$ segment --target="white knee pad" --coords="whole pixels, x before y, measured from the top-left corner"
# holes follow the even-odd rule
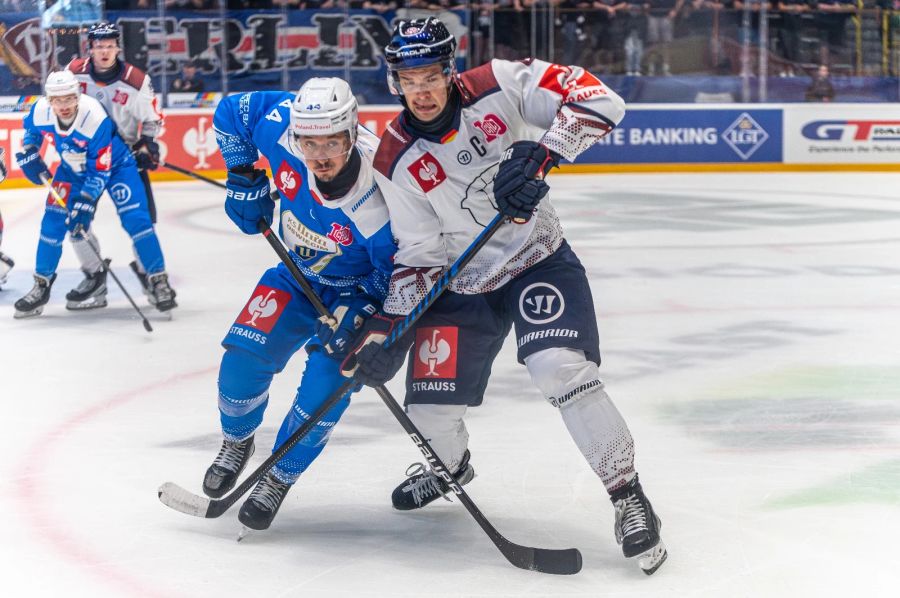
[[[463,419],[468,406],[462,405],[411,404],[406,409],[411,420],[419,430],[440,459],[447,467],[451,473],[455,473],[467,448],[469,436]]]
[[[101,262],[98,256],[100,252],[99,240],[93,234],[93,232],[88,232],[87,236],[96,252],[88,246],[88,241],[81,234],[77,237],[73,236],[71,238],[72,245],[81,267],[85,272],[92,273],[98,272],[101,268]]]
[[[553,406],[560,407],[570,402],[576,401],[593,389],[604,386],[599,377],[599,369],[596,363],[587,360],[583,351],[569,348],[550,348],[535,353],[525,358],[525,363],[533,382]]]
[[[552,348],[537,353],[526,358],[526,364],[534,382],[544,393],[550,403],[559,408],[564,422],[576,444],[593,470],[601,479],[608,492],[620,487],[634,478],[634,442],[626,423],[606,392],[599,378],[599,369],[596,364],[586,359],[582,351],[563,348]]]

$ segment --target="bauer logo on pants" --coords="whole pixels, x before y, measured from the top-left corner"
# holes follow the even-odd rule
[[[288,292],[263,285],[258,285],[251,298],[238,318],[236,324],[252,327],[265,333],[270,333],[292,296]]]
[[[564,313],[565,303],[562,293],[554,286],[547,283],[539,282],[530,285],[522,291],[519,301],[519,307],[522,317],[528,322],[534,324],[545,324],[556,320]]]
[[[457,373],[457,358],[458,328],[451,326],[443,327],[427,327],[419,328],[416,333],[415,354],[413,374],[413,379],[444,378],[455,378]]]

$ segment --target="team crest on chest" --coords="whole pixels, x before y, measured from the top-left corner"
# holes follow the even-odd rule
[[[342,226],[336,223],[332,223],[332,229],[326,236],[338,244],[344,246],[349,246],[353,241],[353,236],[349,225]]]
[[[409,171],[417,181],[424,192],[429,192],[446,180],[447,176],[437,159],[427,151],[424,155],[411,164],[408,168]]]
[[[302,184],[302,176],[286,162],[283,162],[275,174],[275,182],[276,186],[289,200],[293,201],[299,191]]]
[[[476,121],[473,125],[484,133],[486,142],[490,142],[502,135],[508,130],[507,125],[497,116],[493,114],[487,114],[482,121]]]
[[[117,89],[113,98],[112,97],[112,102],[117,103],[123,106],[125,106],[127,103],[129,95],[121,90]]]

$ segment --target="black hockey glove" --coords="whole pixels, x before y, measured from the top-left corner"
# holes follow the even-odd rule
[[[158,167],[160,160],[160,149],[158,143],[152,138],[148,136],[141,136],[139,140],[131,147],[139,170],[154,170]]]
[[[388,347],[382,346],[397,325],[405,318],[380,312],[367,320],[357,338],[357,343],[341,364],[341,374],[347,377],[354,377],[357,381],[369,386],[380,386],[393,378],[402,366],[406,358],[407,351],[412,343],[413,337],[409,330]]]
[[[504,151],[494,182],[493,190],[499,212],[518,221],[528,221],[541,200],[549,192],[549,187],[543,180],[546,173],[558,164],[559,156],[540,143],[531,141],[517,141]]]

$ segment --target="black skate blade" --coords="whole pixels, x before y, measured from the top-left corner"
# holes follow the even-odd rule
[[[165,505],[179,512],[203,518],[207,517],[210,510],[210,505],[211,501],[209,498],[198,496],[184,489],[178,485],[172,482],[165,482],[158,490],[158,496],[160,501]]]

